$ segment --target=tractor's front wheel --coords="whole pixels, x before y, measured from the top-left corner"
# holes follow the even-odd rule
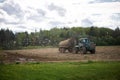
[[[92,53],[90,54],[95,54],[95,49],[94,49],[90,51]]]

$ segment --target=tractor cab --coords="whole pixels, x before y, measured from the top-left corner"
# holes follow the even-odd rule
[[[95,46],[94,42],[91,42],[90,39],[86,38],[80,38],[77,45],[76,44],[74,51],[75,49],[75,53],[77,53],[79,51],[83,53],[87,53],[87,51],[90,51],[91,53],[95,53]]]

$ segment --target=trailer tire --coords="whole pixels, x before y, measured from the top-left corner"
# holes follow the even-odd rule
[[[70,48],[67,50],[71,53],[73,51],[72,48]]]
[[[78,48],[74,48],[73,50],[74,51],[72,52],[77,54],[78,52]]]

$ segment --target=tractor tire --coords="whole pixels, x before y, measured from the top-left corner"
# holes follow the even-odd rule
[[[95,49],[94,49],[90,51],[92,53],[90,54],[95,54]]]
[[[86,47],[83,47],[82,49],[82,53],[85,54],[87,53]]]

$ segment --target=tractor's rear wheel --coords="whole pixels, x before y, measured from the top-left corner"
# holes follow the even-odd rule
[[[82,47],[82,53],[85,54],[87,53],[87,51],[86,47]]]

